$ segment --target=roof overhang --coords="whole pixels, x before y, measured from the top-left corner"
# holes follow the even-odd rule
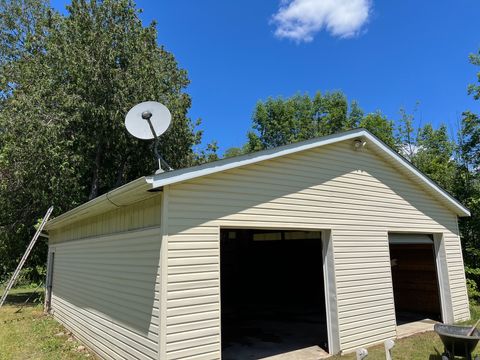
[[[404,158],[368,131],[364,129],[357,129],[274,148],[240,156],[220,160],[193,167],[177,170],[140,178],[113,190],[73,209],[49,221],[44,229],[51,230],[73,222],[140,201],[155,195],[152,191],[161,189],[165,186],[236,168],[247,165],[323,146],[347,140],[362,139],[367,140],[369,147],[373,146],[380,151],[390,161],[411,175],[442,200],[459,216],[470,216],[470,211],[458,201]]]
[[[116,209],[123,206],[127,206],[133,203],[146,199],[155,195],[155,194],[149,191],[153,189],[146,177],[142,177],[115,189],[89,201],[48,221],[45,227],[45,230],[52,230],[84,219],[99,214]]]

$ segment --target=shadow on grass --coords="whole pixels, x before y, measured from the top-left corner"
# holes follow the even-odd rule
[[[435,346],[434,349],[436,352],[436,354],[430,354],[429,358],[427,359],[430,360],[442,360],[442,352],[440,352]]]
[[[41,303],[43,299],[43,290],[38,291],[34,293],[34,289],[23,289],[19,290],[14,288],[8,295],[6,299],[5,304],[10,305],[22,305],[26,302],[26,305],[35,305]]]

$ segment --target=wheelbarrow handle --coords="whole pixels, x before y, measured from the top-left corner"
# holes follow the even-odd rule
[[[480,319],[478,320],[477,321],[469,331],[467,334],[467,336],[472,336],[476,328],[480,322]]]

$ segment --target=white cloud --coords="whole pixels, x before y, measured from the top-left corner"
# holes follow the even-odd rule
[[[344,38],[352,37],[359,34],[369,17],[371,9],[371,0],[281,0],[279,11],[272,16],[272,23],[276,25],[275,35],[280,38],[287,38],[299,42],[308,42],[312,41],[316,33],[325,29],[333,36]]]

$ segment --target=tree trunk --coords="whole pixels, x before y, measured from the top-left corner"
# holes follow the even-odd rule
[[[115,188],[120,186],[123,185],[124,181],[124,174],[126,163],[126,162],[124,159],[121,163],[117,172],[115,187]]]
[[[95,159],[95,163],[92,178],[91,188],[89,196],[89,200],[91,200],[96,197],[98,196],[99,186],[99,176],[101,161],[102,156],[103,152],[103,147],[101,142],[97,145],[97,149]]]

